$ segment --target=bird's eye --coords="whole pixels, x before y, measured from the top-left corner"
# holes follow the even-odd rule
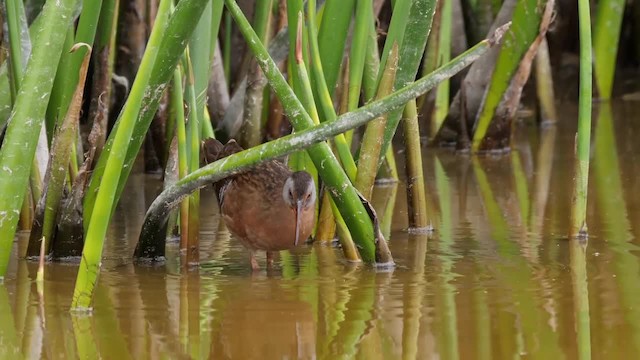
[[[292,190],[289,190],[289,195],[292,200],[293,198],[293,194]]]
[[[310,199],[311,195],[310,193],[307,193],[305,200],[308,201]]]

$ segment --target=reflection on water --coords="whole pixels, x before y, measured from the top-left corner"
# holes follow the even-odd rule
[[[520,140],[511,155],[476,159],[428,149],[424,163],[428,186],[429,217],[437,232],[428,236],[406,234],[406,195],[403,186],[377,187],[374,199],[398,267],[394,271],[380,272],[345,262],[338,249],[318,245],[280,254],[279,269],[251,274],[247,252],[229,234],[219,220],[211,192],[202,193],[202,267],[183,274],[176,258],[176,244],[169,244],[167,264],[153,267],[133,266],[130,259],[144,212],[158,189],[159,182],[141,175],[132,176],[129,196],[125,196],[109,232],[102,271],[94,298],[93,316],[72,316],[69,311],[76,272],[74,264],[51,264],[47,267],[42,297],[37,293],[35,281],[36,264],[13,260],[6,282],[0,288],[0,358],[61,359],[81,358],[149,359],[268,359],[347,358],[370,359],[458,358],[489,359],[527,357],[551,359],[632,358],[640,352],[640,265],[638,239],[640,234],[639,163],[638,127],[631,119],[637,105],[621,102],[612,109],[604,106],[596,112],[588,213],[589,243],[567,240],[572,175],[571,170],[575,108],[563,105],[566,121],[540,132],[522,124]],[[391,201],[396,203],[395,213],[388,212]]]

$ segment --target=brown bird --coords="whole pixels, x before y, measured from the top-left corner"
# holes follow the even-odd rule
[[[273,265],[274,252],[293,248],[309,237],[315,224],[315,212],[316,192],[314,182],[310,174],[304,171],[293,172],[281,161],[273,160],[255,166],[249,170],[226,178],[213,184],[224,221],[229,229],[243,244],[250,252],[252,270],[258,270],[259,266],[254,253],[259,250],[267,251],[267,266]],[[216,139],[206,139],[203,144],[204,160],[209,163],[244,150],[233,139],[223,145]]]

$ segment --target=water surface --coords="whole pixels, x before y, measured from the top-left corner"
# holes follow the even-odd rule
[[[36,264],[13,260],[5,285],[0,285],[0,358],[91,359],[191,359],[306,359],[310,358],[419,359],[608,358],[635,358],[640,352],[640,263],[638,241],[640,226],[640,184],[636,179],[640,173],[637,102],[619,102],[595,112],[588,210],[589,241],[585,243],[567,240],[571,195],[573,141],[577,111],[570,103],[560,107],[562,118],[557,126],[540,131],[526,122],[519,125],[517,146],[510,155],[472,159],[445,150],[425,149],[424,165],[428,186],[429,216],[436,231],[429,235],[413,235],[406,232],[406,197],[403,185],[377,187],[374,202],[381,216],[393,220],[384,226],[398,268],[390,272],[344,262],[340,249],[316,245],[281,254],[276,270],[251,273],[246,250],[221,225],[211,192],[203,192],[201,268],[182,273],[174,258],[159,266],[134,266],[130,259],[145,210],[158,191],[159,182],[148,175],[134,174],[109,230],[102,271],[95,294],[93,316],[72,316],[69,312],[76,272],[76,264],[49,264],[46,269],[43,297],[38,296],[35,281]],[[395,203],[394,213],[387,213],[389,201]],[[21,233],[15,247],[24,246]]]

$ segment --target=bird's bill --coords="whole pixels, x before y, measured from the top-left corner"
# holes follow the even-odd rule
[[[296,208],[296,215],[295,213],[296,218],[295,237],[294,246],[297,246],[299,241],[299,234],[301,225],[302,211],[302,201],[297,201]]]

